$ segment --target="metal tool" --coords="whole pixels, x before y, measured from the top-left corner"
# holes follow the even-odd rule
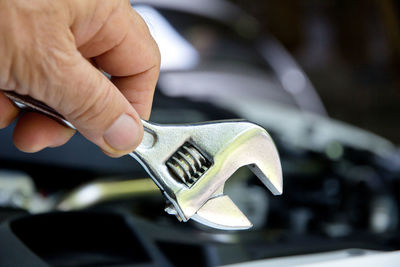
[[[144,133],[142,142],[130,155],[140,163],[160,189],[167,200],[166,212],[174,215],[181,221],[192,219],[207,226],[220,229],[231,230],[248,229],[253,225],[228,196],[223,193],[224,184],[233,173],[242,166],[248,166],[254,173],[274,195],[282,194],[282,175],[279,155],[271,138],[265,129],[253,123],[241,120],[227,120],[194,124],[174,125],[160,125],[143,121]],[[4,92],[19,108],[29,108],[43,113],[72,128],[75,128],[59,114],[44,104],[29,97],[23,96],[8,92]]]

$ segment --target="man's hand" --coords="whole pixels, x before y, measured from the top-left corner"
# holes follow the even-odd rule
[[[140,142],[144,131],[139,118],[149,119],[155,85],[159,75],[160,57],[158,48],[141,17],[133,10],[127,0],[30,0],[0,0],[0,89],[15,91],[23,95],[28,95],[47,104],[61,114],[69,121],[88,139],[97,145],[109,156],[120,156],[132,151]],[[35,113],[26,113],[19,120],[14,132],[14,143],[22,151],[35,152],[47,147],[59,146],[67,142],[75,132],[42,115]],[[0,128],[7,127],[16,117],[19,110],[0,92]],[[104,76],[99,69],[103,70],[112,76],[111,81]]]

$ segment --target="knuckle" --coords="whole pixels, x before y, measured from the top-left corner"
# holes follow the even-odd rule
[[[161,53],[159,48],[156,42],[153,39],[154,46],[154,50],[153,48],[154,52],[153,50],[154,60],[153,58],[156,67],[160,68],[161,62]]]
[[[0,87],[16,91],[21,94],[28,94],[40,100],[47,102],[48,97],[55,98],[57,94],[54,89],[60,81],[65,81],[64,74],[64,70],[70,67],[68,59],[71,58],[71,44],[74,44],[73,36],[65,35],[62,26],[62,20],[56,20],[58,17],[52,4],[41,6],[32,5],[28,3],[21,5],[21,1],[13,3],[15,12],[8,12],[4,13],[10,23],[1,23],[0,34],[5,38],[0,38],[0,44],[2,48],[0,51],[0,55],[3,59],[5,64],[0,67]],[[48,14],[50,16],[36,16],[40,12]]]
[[[66,116],[72,117],[72,120],[76,121],[83,125],[88,127],[94,125],[101,128],[106,126],[103,125],[109,120],[109,118],[112,114],[108,112],[111,102],[113,98],[113,93],[111,85],[104,85],[100,87],[96,87],[91,85],[79,88],[87,92],[77,96],[81,99],[73,104],[76,106],[74,106],[71,113]],[[83,81],[82,85],[86,83]]]

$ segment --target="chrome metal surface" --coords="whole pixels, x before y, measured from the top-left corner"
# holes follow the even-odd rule
[[[191,218],[207,226],[220,229],[238,230],[250,228],[252,225],[246,217],[227,195],[223,194],[224,185],[234,172],[243,166],[248,166],[253,172],[274,195],[282,194],[282,174],[279,156],[273,141],[265,129],[253,123],[241,120],[231,120],[179,125],[160,125],[141,120],[144,127],[144,134],[142,142],[130,155],[140,163],[163,193],[170,204],[165,210],[170,214],[176,215],[179,220],[186,221]],[[44,104],[33,99],[8,92],[4,92],[19,108],[29,108],[47,115],[69,127],[74,128],[72,124],[52,109]]]
[[[41,102],[34,99],[28,96],[26,96],[20,95],[10,91],[2,91],[4,94],[6,96],[13,101],[16,106],[22,109],[30,109],[39,112],[48,116],[62,124],[70,128],[75,129],[77,129],[61,115],[58,112],[46,105]]]
[[[277,195],[282,193],[282,172],[278,153],[270,136],[264,129],[257,125],[246,121],[234,120],[228,121],[209,122],[189,125],[159,125],[146,122],[145,128],[148,136],[152,137],[151,146],[142,144],[130,155],[138,160],[150,175],[169,201],[173,204],[173,208],[168,206],[167,212],[178,216],[181,220],[186,221],[192,218],[213,228],[228,229],[242,229],[252,227],[244,215],[237,213],[238,209],[228,196],[223,195],[223,185],[236,170],[243,166],[247,165],[273,194]],[[193,184],[189,185],[173,177],[166,163],[187,141],[204,153],[212,164]],[[234,226],[232,220],[220,221],[221,215],[225,218],[236,218]]]

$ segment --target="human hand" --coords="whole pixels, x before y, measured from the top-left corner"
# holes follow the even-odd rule
[[[160,57],[158,48],[151,36],[144,21],[131,7],[129,1],[121,0],[30,0],[0,0],[0,57],[2,61],[0,67],[0,88],[32,97],[47,104],[71,122],[83,136],[97,145],[109,156],[120,156],[133,151],[140,142],[143,134],[140,118],[149,119],[155,85],[159,75]],[[75,132],[41,114],[28,112],[19,119],[15,128],[13,138],[15,145],[21,150],[27,152],[36,152],[48,147],[55,147],[66,143]],[[6,127],[17,117],[18,109],[0,91],[0,128]],[[107,79],[99,69],[103,70],[112,76],[111,80]]]

